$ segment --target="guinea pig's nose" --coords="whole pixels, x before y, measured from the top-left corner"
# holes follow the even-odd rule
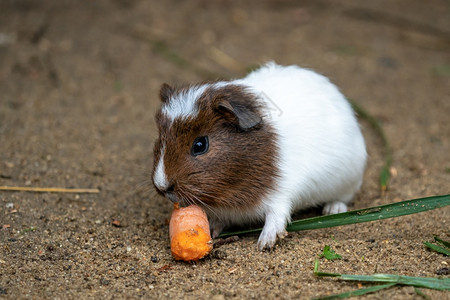
[[[170,184],[166,189],[164,192],[165,194],[169,193],[173,193],[174,191],[175,186],[174,184]]]
[[[172,202],[178,202],[176,198],[176,196],[174,192],[175,185],[173,184],[172,184],[168,186],[165,191],[163,191],[166,197],[167,198]]]

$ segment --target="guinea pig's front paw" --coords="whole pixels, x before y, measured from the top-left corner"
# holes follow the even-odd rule
[[[214,238],[218,237],[225,227],[225,225],[222,221],[221,223],[219,220],[216,220],[214,219],[210,221],[210,226],[211,234],[212,238]]]
[[[287,232],[283,229],[282,231],[278,231],[273,229],[269,229],[265,226],[259,237],[257,245],[259,250],[261,251],[266,250],[271,250],[275,245],[278,237],[279,240],[280,239],[284,238],[287,234]]]

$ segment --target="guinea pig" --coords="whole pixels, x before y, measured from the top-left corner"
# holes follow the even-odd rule
[[[347,211],[347,206],[361,186],[367,156],[364,139],[351,105],[333,84],[327,78],[312,71],[295,66],[281,66],[271,62],[252,72],[242,79],[198,84],[176,89],[164,83],[159,91],[162,104],[156,115],[159,135],[154,147],[153,183],[157,190],[170,200],[184,205],[197,204],[204,208],[209,217],[213,237],[217,236],[226,227],[233,224],[241,225],[264,220],[264,226],[257,243],[260,250],[273,248],[278,237],[284,236],[286,226],[291,220],[291,214],[296,210],[308,207],[322,205],[324,214],[333,214]]]

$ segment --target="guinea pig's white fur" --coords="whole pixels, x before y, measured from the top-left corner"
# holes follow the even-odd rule
[[[281,171],[276,191],[263,200],[262,210],[265,214],[265,224],[258,242],[260,248],[273,245],[277,235],[283,232],[293,210],[324,204],[323,214],[333,214],[347,211],[347,206],[361,186],[367,157],[364,140],[353,111],[349,103],[339,91],[327,78],[312,71],[294,66],[285,67],[270,63],[234,83],[249,86],[254,93],[262,93],[262,98],[269,102],[269,107],[275,105],[280,111],[272,111],[269,120],[279,136],[278,142],[280,153],[279,167]]]
[[[217,209],[214,213],[218,218],[212,221],[212,229],[215,234],[219,233],[226,224],[244,224],[256,219],[266,221],[258,241],[259,250],[273,247],[278,236],[284,235],[286,226],[294,210],[311,206],[324,205],[323,214],[332,214],[347,211],[347,206],[361,186],[367,156],[364,140],[354,113],[349,103],[339,91],[327,78],[312,71],[295,66],[280,66],[273,63],[269,63],[241,79],[203,85],[183,94],[183,101],[172,101],[173,105],[165,108],[167,114],[173,119],[178,116],[195,115],[194,103],[207,86],[237,85],[256,95],[266,106],[264,121],[272,126],[276,135],[279,153],[267,153],[278,157],[278,176],[275,187],[265,196],[255,209],[240,212]],[[154,182],[164,182],[164,171],[155,172]]]

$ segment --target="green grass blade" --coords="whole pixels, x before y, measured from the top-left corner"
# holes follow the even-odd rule
[[[325,228],[359,223],[379,220],[397,217],[426,211],[450,205],[450,195],[441,195],[443,196],[438,196],[409,200],[385,205],[343,213],[300,220],[293,222],[287,226],[287,231],[296,231],[314,229]]]
[[[292,222],[287,226],[286,230],[290,232],[316,229],[332,227],[359,223],[380,220],[418,213],[444,207],[450,204],[450,194],[448,195],[444,195],[410,200],[384,205],[337,214],[304,219]],[[219,237],[225,237],[233,235],[237,235],[260,232],[261,228],[248,230],[222,233]]]
[[[390,176],[390,171],[391,159],[389,158],[390,159],[386,159],[385,164],[382,168],[382,169],[379,176],[379,182],[380,188],[382,191],[386,191],[388,187]]]
[[[343,299],[348,297],[357,296],[358,296],[370,293],[375,292],[382,289],[391,287],[392,286],[397,284],[395,283],[387,283],[387,284],[370,287],[356,290],[339,294],[317,298],[315,299]],[[316,259],[314,263],[314,275],[316,276],[320,276],[325,277],[323,276],[332,277],[338,277],[342,276],[341,274],[333,273],[320,272],[319,269],[319,259]]]
[[[443,247],[433,244],[429,242],[424,242],[424,243],[428,248],[432,249],[432,250],[445,255],[450,256],[450,250],[447,249]]]
[[[171,49],[163,40],[152,40],[151,43],[153,47],[153,51],[160,55],[165,59],[173,64],[178,68],[183,69],[190,70],[204,78],[208,78],[211,79],[216,78],[216,74],[213,73],[190,62]]]
[[[427,300],[433,300],[430,297],[425,294],[420,290],[418,288],[414,288],[415,293],[423,298]]]
[[[342,275],[337,273],[332,273],[320,272],[319,269],[319,259],[315,259],[314,268],[314,275],[319,276],[336,277],[338,277]]]
[[[384,284],[372,286],[367,288],[363,288],[344,293],[327,296],[316,298],[313,299],[320,300],[344,299],[350,297],[359,296],[375,292],[384,289],[394,286],[397,283],[386,283],[388,284]]]
[[[383,191],[387,190],[390,177],[390,169],[392,162],[392,151],[390,145],[382,127],[379,121],[373,116],[351,99],[348,99],[357,115],[366,120],[371,126],[375,131],[381,140],[383,145],[384,159],[384,164],[380,173],[379,182],[381,190]]]
[[[441,290],[450,290],[450,278],[434,278],[405,276],[401,275],[387,274],[361,275],[342,274],[338,278],[345,280],[353,281],[376,282],[394,283],[399,284],[432,289]]]
[[[434,236],[435,241],[440,243],[444,245],[445,247],[450,248],[450,242],[446,241],[445,241],[441,239],[438,236]]]
[[[343,280],[353,281],[376,282],[390,283],[425,288],[440,290],[450,290],[450,278],[417,277],[389,274],[360,275],[347,274],[327,273],[319,271],[319,260],[316,258],[314,266],[314,273],[316,276],[327,277],[336,277]]]

